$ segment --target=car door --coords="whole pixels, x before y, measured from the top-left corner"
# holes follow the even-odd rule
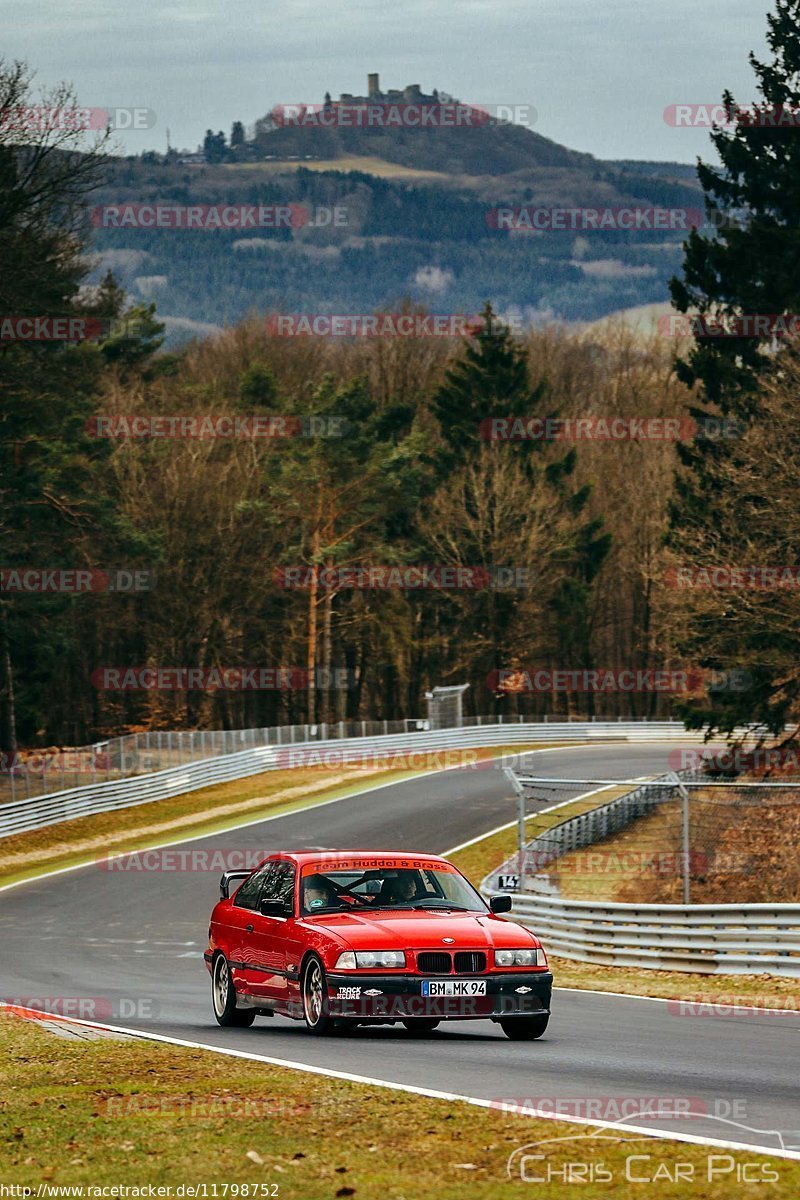
[[[259,903],[265,880],[273,864],[270,860],[252,874],[239,888],[228,911],[228,956],[236,991],[258,995],[259,984],[264,974],[257,969],[257,952],[254,940]]]
[[[294,899],[296,868],[294,863],[288,860],[275,860],[270,863],[262,888],[260,900],[284,905],[284,915],[255,913],[253,917],[253,931],[250,936],[257,979],[255,994],[277,1002],[281,1007],[288,999],[288,956],[287,933],[294,924]]]

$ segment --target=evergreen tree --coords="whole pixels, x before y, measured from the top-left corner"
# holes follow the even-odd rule
[[[767,17],[771,61],[765,63],[750,55],[762,100],[740,108],[729,90],[723,95],[730,125],[710,135],[723,165],[719,168],[700,162],[697,170],[715,232],[709,236],[693,231],[685,247],[683,278],[671,281],[673,302],[681,313],[696,309],[701,318],[798,313],[800,302],[800,142],[796,124],[800,117],[800,0],[777,0],[775,13]],[[719,412],[734,419],[727,438],[700,437],[677,448],[682,465],[671,513],[670,543],[679,555],[713,554],[717,548],[720,504],[737,472],[738,434],[769,418],[762,408],[760,382],[781,358],[770,335],[701,337],[699,331],[688,360],[678,363],[680,379],[696,389],[697,401],[691,412],[700,423]],[[735,706],[735,719],[768,717],[771,680],[760,670],[752,673],[752,687],[684,703],[679,712],[694,727],[727,728]],[[690,618],[679,637],[679,650],[696,655],[697,665],[731,672],[740,664],[730,641],[715,645],[707,622],[702,624],[704,653],[698,642],[698,625]],[[768,560],[768,543],[762,550]]]
[[[722,162],[721,169],[699,161],[697,173],[705,194],[707,211],[716,229],[711,236],[692,231],[685,248],[683,279],[673,279],[671,287],[674,305],[683,313],[695,308],[702,316],[797,313],[800,302],[800,229],[796,220],[800,202],[800,140],[797,136],[797,122],[800,118],[800,0],[778,0],[775,14],[768,16],[768,42],[774,59],[764,63],[749,55],[763,99],[753,106],[739,106],[728,90],[722,99],[733,127],[717,129],[710,137]],[[705,400],[725,410],[746,416],[751,409],[757,376],[766,364],[762,346],[769,336],[698,338],[688,362],[681,365],[681,377],[690,385],[701,383]]]
[[[204,155],[208,163],[218,163],[223,161],[226,155],[226,143],[225,134],[221,131],[214,135],[211,129],[207,130],[204,138],[203,149]]]
[[[432,404],[444,446],[436,457],[437,472],[445,487],[455,486],[453,479],[482,453],[515,457],[522,467],[531,498],[539,488],[551,493],[573,528],[567,546],[560,552],[561,581],[551,597],[552,625],[551,650],[560,666],[591,666],[590,602],[592,584],[612,544],[600,520],[586,517],[590,487],[571,489],[570,482],[577,461],[574,448],[547,461],[545,457],[548,442],[536,439],[492,441],[493,420],[513,418],[552,417],[546,410],[547,388],[545,382],[532,388],[526,350],[486,304],[480,328],[466,343],[460,358],[449,368]],[[511,593],[496,598],[491,619],[500,625],[499,637],[518,598]],[[522,522],[528,497],[521,490],[518,516]],[[530,568],[533,564],[513,564]]]

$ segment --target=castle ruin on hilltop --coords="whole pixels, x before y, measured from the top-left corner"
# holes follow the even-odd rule
[[[337,100],[330,103],[348,104],[385,103],[393,104],[406,103],[415,104],[430,103],[434,104],[450,98],[439,92],[436,88],[431,95],[423,93],[419,84],[411,84],[401,89],[391,89],[385,93],[380,90],[379,73],[369,73],[367,77],[367,96],[358,96],[343,92]]]

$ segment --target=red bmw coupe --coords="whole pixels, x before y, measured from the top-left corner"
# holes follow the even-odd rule
[[[494,897],[489,907],[465,877],[447,860],[430,854],[351,851],[276,852],[251,872],[228,871],[221,879],[221,898],[212,912],[205,962],[211,975],[214,1015],[221,1026],[250,1026],[256,1017],[279,1015],[304,1020],[310,1032],[322,1036],[343,1025],[401,1023],[414,1032],[427,1032],[444,1020],[487,1019],[497,1022],[511,1039],[535,1039],[545,1032],[549,1019],[552,978],[541,943],[529,930],[498,915],[511,909],[510,896]]]

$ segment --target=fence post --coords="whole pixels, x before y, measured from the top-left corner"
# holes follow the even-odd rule
[[[683,785],[676,773],[671,772],[669,778],[677,786],[682,800],[682,856],[683,896],[683,905],[690,905],[690,829],[689,792]]]
[[[524,786],[520,784],[513,769],[506,767],[504,773],[511,784],[517,795],[518,805],[518,872],[520,876],[520,885],[523,881],[522,877],[524,873],[524,855],[526,840],[525,820],[526,816],[526,800]]]

